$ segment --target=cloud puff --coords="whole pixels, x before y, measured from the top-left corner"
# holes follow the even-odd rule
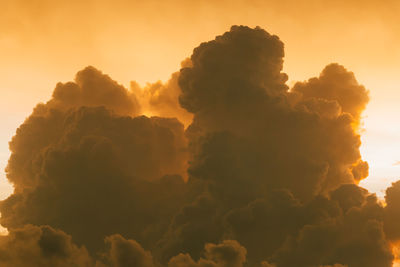
[[[393,183],[386,191],[385,200],[386,204],[385,211],[385,231],[388,238],[393,241],[396,242],[400,240],[400,230],[398,222],[400,219],[400,181]]]
[[[140,111],[140,106],[136,97],[129,92],[129,91],[105,74],[90,65],[77,73],[74,82],[62,83],[58,83],[53,93],[53,97],[47,104],[49,107],[66,109],[67,108],[83,106],[103,106],[108,108],[120,115],[138,115]]]
[[[143,249],[140,244],[133,240],[127,240],[120,235],[116,234],[108,237],[104,240],[109,247],[107,252],[103,256],[107,262],[107,266],[120,267],[130,266],[151,267],[155,267],[151,253]],[[99,262],[98,265],[101,266]]]
[[[225,240],[219,245],[209,243],[205,245],[205,259],[201,258],[196,262],[192,259],[190,255],[186,254],[180,254],[172,258],[168,263],[168,267],[204,267],[208,266],[213,267],[242,267],[246,260],[246,249],[240,245],[237,241],[233,240]]]
[[[369,92],[361,85],[359,85],[353,73],[348,71],[342,66],[338,64],[330,64],[324,68],[319,77],[310,78],[307,82],[299,82],[295,84],[292,90],[294,92],[300,93],[304,99],[315,98],[337,101],[344,112],[347,112],[357,119],[359,119],[361,113],[365,108],[369,100]]]
[[[71,266],[92,266],[92,260],[84,247],[79,247],[73,243],[70,236],[61,231],[48,226],[39,226],[25,225],[24,227],[11,230],[7,236],[0,236],[0,262],[1,266],[10,267],[23,267],[28,266],[37,267],[41,266],[45,267],[56,266],[64,267]]]

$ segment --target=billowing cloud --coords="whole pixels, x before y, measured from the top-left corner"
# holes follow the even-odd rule
[[[47,225],[61,229],[74,236],[80,244],[85,244],[89,249],[100,248],[104,236],[114,233],[136,233],[152,236],[168,226],[168,222],[179,208],[185,191],[183,179],[186,173],[186,165],[187,151],[183,125],[174,118],[169,119],[156,117],[149,118],[142,116],[133,117],[120,115],[109,102],[99,106],[71,104],[69,109],[55,105],[53,99],[46,104],[39,104],[31,115],[21,126],[10,144],[12,152],[7,169],[8,178],[14,185],[16,192],[0,204],[2,225],[10,229],[28,224]],[[99,71],[89,68],[95,75],[88,80],[100,87],[104,85],[111,95],[120,93],[121,88],[108,86],[117,84],[101,75]],[[148,224],[148,220],[155,220],[154,224]],[[61,87],[57,85],[56,92]],[[102,217],[107,214],[106,219]]]
[[[53,93],[53,98],[46,104],[52,108],[65,109],[73,107],[88,106],[103,106],[112,110],[117,114],[122,115],[138,115],[140,111],[140,107],[135,95],[130,94],[129,91],[108,76],[93,67],[89,66],[76,74],[75,82],[62,83],[58,83]]]
[[[293,91],[301,94],[303,99],[316,98],[337,101],[343,112],[347,112],[357,119],[359,119],[362,111],[364,110],[369,100],[368,91],[361,85],[359,85],[353,73],[348,71],[342,66],[338,64],[331,64],[326,66],[318,78],[315,77],[310,79],[306,82],[301,82],[294,84]]]
[[[352,183],[364,178],[368,171],[367,164],[362,161],[359,150],[360,138],[351,125],[359,122],[359,117],[343,111],[340,100],[310,93],[305,97],[299,95],[298,90],[289,91],[286,85],[287,75],[281,72],[283,60],[283,43],[275,36],[270,35],[260,28],[232,27],[231,31],[197,47],[191,58],[193,66],[182,69],[178,82],[183,91],[180,100],[182,106],[194,114],[193,124],[187,129],[193,144],[198,143],[198,152],[194,154],[195,159],[188,170],[194,175],[203,171],[210,172],[214,159],[227,163],[216,166],[220,170],[212,170],[214,176],[218,175],[220,181],[228,174],[230,179],[245,179],[248,186],[253,180],[258,191],[263,187],[268,189],[289,188],[298,198],[307,199],[319,193],[325,193],[343,183]],[[318,90],[328,90],[339,96],[343,90],[354,91],[368,99],[368,92],[356,83],[354,76],[339,65],[331,65],[324,70],[329,77],[332,67],[339,69],[344,77],[350,76],[351,80],[329,78]],[[358,108],[365,106],[365,101],[360,105],[357,98],[354,105]],[[336,84],[344,83],[339,86],[329,84],[330,79]],[[207,175],[201,174],[202,178]]]
[[[150,252],[143,249],[140,244],[133,240],[127,240],[118,234],[107,237],[105,241],[109,247],[107,251],[103,256],[107,262],[105,266],[121,267],[130,266],[151,267],[155,267],[154,262],[152,256]],[[100,263],[96,263],[101,267],[103,265]]]
[[[394,183],[386,190],[385,203],[386,201],[385,214],[385,230],[387,235],[389,239],[395,242],[400,241],[400,228],[398,222],[400,219],[400,180]]]
[[[88,267],[93,265],[92,260],[84,247],[79,247],[74,244],[70,236],[59,230],[54,229],[48,226],[39,226],[26,225],[22,228],[11,230],[7,236],[0,236],[0,265],[7,267],[23,267],[27,266],[38,267],[42,266],[45,267],[58,266],[62,267],[73,266],[77,266]]]
[[[225,240],[220,244],[215,244],[209,243],[205,245],[205,259],[201,258],[196,262],[192,259],[190,255],[186,254],[180,254],[172,258],[168,263],[168,267],[233,267],[242,267],[246,260],[246,249],[240,245],[237,241],[233,240]]]
[[[387,190],[386,207],[372,194],[356,184],[368,176],[368,164],[362,160],[359,149],[361,143],[358,129],[362,113],[369,99],[368,92],[355,78],[354,74],[338,64],[329,64],[317,78],[295,84],[291,89],[286,84],[288,77],[283,71],[284,44],[279,38],[258,27],[233,26],[230,31],[198,46],[167,83],[156,82],[142,88],[133,82],[129,91],[95,68],[88,67],[78,73],[74,82],[57,85],[50,101],[39,105],[20,127],[10,143],[11,154],[6,175],[15,187],[14,194],[0,203],[1,223],[11,234],[1,238],[0,252],[15,244],[2,260],[11,266],[30,266],[18,258],[19,253],[31,254],[44,266],[66,266],[213,267],[244,267],[249,266],[278,267],[390,267],[394,259],[391,246],[400,239],[397,227],[399,201],[397,183]],[[41,242],[41,236],[45,236],[51,241]]]

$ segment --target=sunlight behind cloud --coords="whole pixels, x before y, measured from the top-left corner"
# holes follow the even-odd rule
[[[400,165],[396,164],[400,161],[400,125],[398,122],[398,112],[400,97],[397,93],[399,83],[394,78],[397,73],[390,73],[384,74],[380,73],[367,77],[362,76],[359,80],[365,84],[370,91],[371,99],[364,114],[364,130],[361,134],[362,145],[360,149],[363,157],[369,164],[369,177],[361,182],[361,185],[383,197],[385,191],[387,187],[400,178]]]

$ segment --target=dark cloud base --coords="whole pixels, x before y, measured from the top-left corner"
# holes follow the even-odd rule
[[[357,183],[368,176],[368,164],[362,160],[359,149],[361,143],[358,131],[361,115],[369,100],[368,91],[358,83],[353,74],[338,64],[329,64],[318,77],[294,84],[293,89],[286,86],[287,75],[282,72],[284,47],[279,38],[257,27],[233,26],[230,31],[198,46],[166,84],[157,83],[141,88],[134,82],[130,91],[92,66],[78,72],[73,82],[57,84],[52,97],[47,103],[37,105],[32,113],[18,129],[10,144],[11,156],[6,170],[8,179],[16,188],[10,197],[0,202],[1,224],[9,230],[9,235],[0,237],[0,266],[13,267],[21,266],[168,267],[391,267],[395,258],[391,248],[400,238],[400,184],[396,183],[387,190],[385,205]],[[147,117],[142,113],[149,113],[157,116]]]

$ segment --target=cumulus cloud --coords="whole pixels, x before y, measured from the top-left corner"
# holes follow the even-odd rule
[[[167,83],[155,82],[142,88],[133,81],[129,91],[95,68],[89,67],[79,72],[74,81],[57,85],[48,103],[39,104],[19,128],[10,143],[11,156],[7,168],[7,177],[16,189],[9,198],[0,202],[1,223],[11,234],[0,238],[0,251],[6,251],[0,258],[8,266],[30,266],[20,254],[29,255],[37,259],[37,266],[45,266],[236,267],[256,266],[271,267],[390,267],[393,261],[392,245],[400,239],[397,226],[400,197],[397,183],[387,190],[386,207],[372,194],[356,184],[368,176],[368,164],[362,160],[359,148],[361,143],[358,131],[362,113],[369,99],[368,91],[358,83],[353,73],[338,64],[330,64],[315,78],[297,83],[290,89],[286,84],[288,77],[283,71],[284,44],[279,38],[258,27],[233,26],[228,32],[196,47],[191,57],[183,62],[181,70],[173,74]]]
[[[10,229],[28,224],[49,225],[61,229],[74,236],[79,244],[84,244],[91,250],[100,248],[104,236],[114,233],[128,233],[135,233],[146,236],[146,241],[156,237],[167,226],[174,213],[178,211],[184,197],[187,151],[183,125],[174,118],[147,117],[141,116],[133,117],[120,115],[110,106],[80,106],[67,109],[54,107],[52,100],[45,104],[39,104],[31,115],[20,127],[9,146],[12,152],[7,169],[8,179],[14,184],[15,190],[14,194],[0,204],[2,225]],[[104,85],[106,88],[109,84],[108,78]],[[149,224],[149,220],[156,222]],[[100,88],[102,83],[98,81]]]
[[[400,219],[400,181],[398,181],[394,183],[393,182],[392,186],[387,189],[385,199],[386,204],[385,211],[385,231],[388,238],[393,241],[396,242],[400,241],[400,230],[398,222]]]
[[[230,163],[218,165],[220,174],[218,180],[229,174],[229,179],[245,179],[246,185],[254,181],[258,191],[262,186],[269,189],[282,188],[289,188],[298,198],[307,199],[319,193],[324,193],[344,183],[349,183],[363,179],[368,172],[368,165],[362,161],[359,150],[360,138],[352,125],[359,122],[359,118],[343,110],[338,99],[309,94],[305,97],[299,95],[298,90],[290,91],[286,85],[287,75],[282,73],[283,55],[283,44],[277,36],[271,35],[259,28],[253,29],[235,26],[228,32],[212,41],[202,44],[195,49],[191,59],[193,66],[182,69],[178,82],[183,92],[179,99],[182,106],[194,114],[193,122],[187,131],[193,147],[195,147],[194,159],[188,171],[195,175],[203,170],[209,173],[213,159]],[[358,85],[354,78],[351,81],[331,78],[324,82],[325,87],[331,79],[341,86],[328,86],[327,90],[340,95],[341,90],[359,90],[364,87]],[[342,67],[332,64],[337,67],[345,77],[354,77]],[[359,94],[364,93],[368,100],[367,90],[362,90]],[[215,169],[211,175],[216,176]],[[355,103],[358,108],[361,104]]]
[[[186,254],[180,254],[172,258],[168,263],[168,267],[207,267],[205,266],[214,267],[242,267],[246,259],[246,249],[240,245],[237,241],[233,240],[225,240],[220,244],[215,244],[209,243],[205,245],[205,259],[201,258],[196,262],[192,259],[190,255]]]
[[[65,109],[73,107],[88,106],[104,106],[112,110],[119,115],[138,115],[140,112],[140,107],[135,95],[131,94],[128,90],[105,74],[90,65],[77,73],[74,82],[62,83],[58,83],[53,93],[53,98],[49,101],[47,105],[52,108]]]
[[[59,230],[54,229],[49,226],[41,226],[25,225],[24,227],[11,230],[7,236],[0,236],[0,262],[1,266],[10,267],[23,267],[27,266],[38,267],[42,266],[45,267],[58,266],[62,267],[73,266],[92,266],[92,261],[87,251],[84,247],[79,247],[73,243],[70,236]]]
[[[316,77],[310,79],[306,82],[300,82],[295,84],[292,91],[301,94],[303,99],[316,98],[337,101],[343,112],[347,112],[357,119],[359,119],[362,111],[364,110],[369,100],[369,94],[363,85],[359,85],[353,73],[348,71],[343,66],[336,64],[331,64],[325,67],[318,78]]]
[[[127,240],[120,235],[116,234],[108,237],[104,240],[109,247],[103,257],[107,263],[105,266],[121,267],[130,266],[151,267],[155,267],[152,256],[150,252],[143,249],[140,244],[133,240]],[[101,263],[98,262],[97,265],[101,266]]]

